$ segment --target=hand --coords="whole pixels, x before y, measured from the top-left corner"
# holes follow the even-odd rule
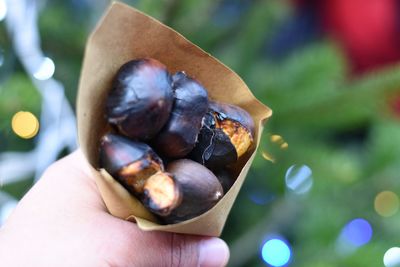
[[[90,169],[80,150],[57,162],[50,166],[38,183],[26,194],[8,220],[0,230],[0,258],[1,265],[11,267],[18,266],[45,267],[82,266],[86,267],[113,266],[216,266],[225,266],[229,257],[229,251],[227,246],[221,239],[159,232],[143,232],[133,223],[116,218],[108,213],[95,184],[94,178],[90,174]]]

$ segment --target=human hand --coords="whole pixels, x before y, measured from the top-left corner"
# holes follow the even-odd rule
[[[10,267],[19,266],[44,267],[83,266],[87,267],[116,266],[225,266],[229,257],[229,251],[227,246],[221,239],[159,232],[143,232],[133,223],[116,218],[108,213],[99,193],[86,160],[79,150],[50,166],[39,181],[22,199],[6,223],[0,230],[0,259],[1,265]]]

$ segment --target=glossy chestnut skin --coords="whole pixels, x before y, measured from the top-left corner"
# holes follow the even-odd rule
[[[102,137],[100,145],[100,160],[99,164],[100,168],[104,168],[111,175],[115,178],[131,193],[135,195],[141,194],[143,191],[143,185],[148,178],[155,173],[164,169],[162,161],[158,156],[147,144],[130,140],[124,137],[113,134],[108,134]]]
[[[240,157],[247,152],[253,143],[254,129],[254,123],[252,117],[244,110],[239,107],[232,105],[210,101],[209,110],[203,119],[203,125],[198,138],[198,142],[190,154],[190,158],[214,170],[236,162]]]
[[[169,117],[173,102],[173,93],[171,85],[172,80],[167,70],[165,65],[154,59],[147,58],[133,60],[126,63],[119,69],[113,82],[113,86],[108,96],[106,103],[106,117],[109,123],[117,128],[120,133],[133,139],[148,140],[155,136],[161,129],[167,121]]]
[[[221,169],[215,172],[214,173],[218,179],[221,184],[223,189],[225,193],[226,194],[235,182],[235,177],[226,169]]]
[[[195,144],[202,125],[202,119],[207,111],[208,109],[208,94],[204,87],[197,81],[189,77],[183,72],[178,72],[173,77],[174,103],[170,117],[167,123],[153,141],[153,146],[159,154],[172,158],[182,158],[188,154],[193,148]]]
[[[218,180],[212,172],[200,164],[187,159],[181,159],[168,164],[166,176],[154,176],[145,183],[143,203],[152,212],[159,215],[165,223],[176,223],[193,218],[205,212],[214,206],[223,196],[223,190],[221,185]],[[168,188],[162,194],[158,193],[160,188]],[[152,181],[153,177],[157,178]]]

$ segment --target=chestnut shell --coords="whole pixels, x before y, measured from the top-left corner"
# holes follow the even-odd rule
[[[219,169],[227,165],[234,164],[242,154],[247,151],[253,142],[254,130],[254,121],[248,112],[239,107],[234,105],[210,101],[209,104],[209,109],[202,121],[203,126],[198,137],[198,142],[190,154],[190,158],[214,170]],[[229,126],[231,131],[235,133],[240,128],[240,133],[245,134],[246,140],[245,138],[246,143],[240,143],[243,139],[237,139],[236,142],[245,146],[239,148],[241,149],[239,155],[237,148],[233,142],[221,126],[221,122],[230,122]]]
[[[208,168],[213,169],[217,169],[232,163],[236,162],[237,158],[236,150],[229,138],[221,129],[217,129],[215,126],[216,123],[214,117],[211,112],[208,112],[203,119],[203,125],[198,136],[198,142],[190,154],[190,158],[200,163]]]
[[[156,153],[146,144],[141,142],[133,141],[121,136],[113,134],[107,134],[102,137],[100,145],[99,162],[99,167],[106,169],[108,173],[114,177],[129,191],[133,194],[139,193],[136,187],[132,184],[132,180],[127,177],[123,172],[123,169],[134,163],[138,163],[132,175],[138,175],[145,174],[146,169],[155,164],[157,169],[163,170],[164,168],[162,161]]]
[[[218,179],[222,186],[225,193],[227,193],[234,183],[235,181],[235,177],[226,169],[221,169],[215,172],[214,173]]]
[[[134,139],[147,140],[155,136],[168,120],[173,102],[173,93],[171,85],[172,80],[167,70],[165,65],[154,59],[147,58],[133,60],[126,63],[119,69],[113,82],[113,86],[108,96],[106,103],[106,116],[110,124],[113,125],[124,135]]]
[[[165,214],[165,209],[159,211],[153,207],[155,207],[151,199],[145,198],[143,202],[145,206],[149,207],[151,211],[157,213],[162,216],[162,220],[166,223],[176,223],[193,218],[205,212],[214,206],[223,196],[223,188],[215,175],[205,167],[198,163],[187,159],[182,159],[171,162],[167,167],[167,172],[173,176],[179,196],[175,199],[179,199],[179,203],[175,203],[175,207],[169,211],[169,214]]]
[[[183,72],[178,72],[173,77],[173,88],[175,96],[171,115],[167,123],[161,131],[156,137],[153,142],[153,146],[156,150],[158,152],[165,156],[172,158],[182,158],[188,154],[193,148],[196,142],[202,123],[202,119],[207,111],[208,107],[208,94],[205,88],[197,81],[189,77]]]
[[[238,106],[230,104],[218,102],[216,101],[210,101],[209,104],[209,110],[215,112],[217,112],[220,116],[224,118],[228,118],[230,120],[239,122],[242,125],[250,132],[253,137],[255,133],[254,130],[255,129],[254,122],[250,114],[245,110]]]

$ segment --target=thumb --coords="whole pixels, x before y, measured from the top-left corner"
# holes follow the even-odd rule
[[[215,267],[221,267],[226,266],[229,258],[229,248],[223,240],[213,237],[204,237],[172,233],[158,232],[144,232],[138,229],[137,226],[129,222],[123,222],[124,226],[124,231],[123,240],[118,240],[119,243],[117,257],[107,261],[113,266],[177,266],[182,267],[186,266]]]

